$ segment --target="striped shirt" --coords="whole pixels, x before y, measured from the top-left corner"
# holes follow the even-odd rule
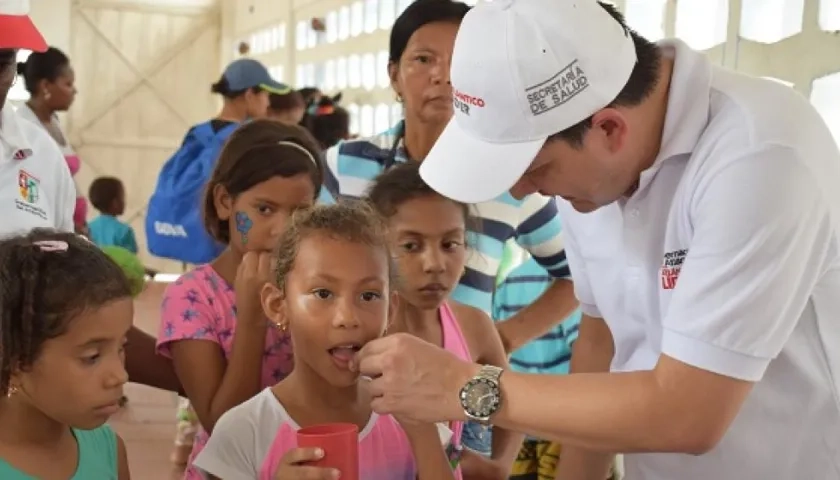
[[[568,278],[570,273],[563,246],[560,223],[555,202],[541,195],[534,194],[518,200],[506,193],[494,200],[473,205],[472,212],[477,218],[479,225],[468,237],[468,243],[471,250],[468,254],[465,274],[451,296],[455,301],[478,308],[492,314],[492,296],[506,241],[511,238],[531,253],[553,278]],[[375,178],[392,162],[404,162],[408,159],[399,133],[404,129],[402,122],[387,131],[369,138],[343,142],[327,150],[325,179],[320,201],[331,202],[337,199],[362,197],[372,184]]]
[[[527,373],[554,374],[568,374],[573,342],[577,339],[581,312],[577,310],[542,336],[530,342],[512,353],[509,360],[512,370]],[[514,315],[526,306],[534,302],[546,289],[554,279],[535,261],[531,258],[513,270],[498,287],[493,298],[493,319],[504,320]]]

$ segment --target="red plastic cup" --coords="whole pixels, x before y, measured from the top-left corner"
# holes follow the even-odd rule
[[[342,480],[359,480],[359,467],[358,440],[359,430],[356,424],[336,423],[334,424],[325,424],[302,428],[297,433],[298,447],[307,448],[321,448],[325,454],[321,460],[309,463],[314,466],[334,468],[340,472]]]

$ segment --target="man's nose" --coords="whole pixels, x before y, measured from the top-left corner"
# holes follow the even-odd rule
[[[520,200],[528,195],[538,192],[537,186],[523,177],[518,180],[511,188],[509,192],[515,199]]]

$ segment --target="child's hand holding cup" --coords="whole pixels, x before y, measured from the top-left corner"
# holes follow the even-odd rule
[[[297,433],[298,448],[290,451],[285,455],[275,475],[275,480],[334,480],[339,478],[343,480],[359,480],[358,426],[354,424],[335,423],[301,428]]]
[[[298,448],[288,451],[281,460],[273,477],[274,480],[337,480],[341,477],[338,470],[326,467],[312,466],[315,462],[321,461],[324,457],[325,453],[321,448]]]

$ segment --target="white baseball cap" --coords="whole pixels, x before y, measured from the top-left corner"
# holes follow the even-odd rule
[[[26,0],[0,0],[0,49],[26,49],[38,52],[46,51],[48,47],[47,43],[30,18],[30,2]]]
[[[609,105],[625,86],[636,63],[635,45],[628,31],[595,0],[497,0],[474,7],[465,17],[456,36],[451,69],[451,80],[453,88],[454,115],[422,164],[419,172],[425,182],[444,196],[467,203],[475,203],[493,199],[509,190],[524,173],[549,136],[571,127]]]

